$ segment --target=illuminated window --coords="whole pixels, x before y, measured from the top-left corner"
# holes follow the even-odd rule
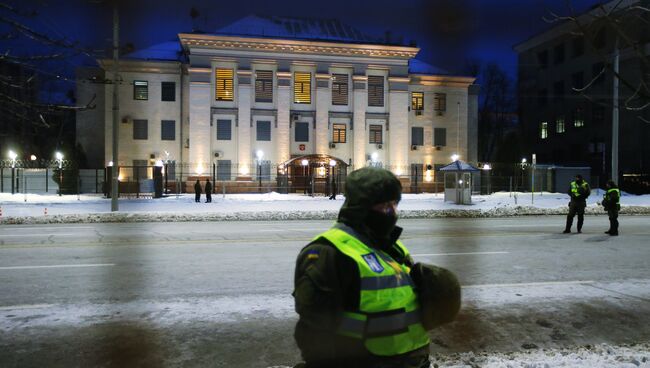
[[[294,75],[294,103],[305,104],[311,104],[311,73],[297,72]]]
[[[274,72],[270,71],[256,70],[255,89],[255,102],[273,102],[273,73]]]
[[[348,74],[332,74],[332,105],[348,105]]]
[[[133,83],[134,87],[134,99],[137,100],[148,100],[148,82],[146,81],[135,80]]]
[[[573,122],[574,127],[583,127],[585,123],[584,118],[583,112],[582,108],[577,108],[574,113],[574,117]]]
[[[216,100],[221,101],[233,101],[234,93],[234,89],[233,78],[234,74],[233,69],[216,69],[215,72],[216,96]]]
[[[380,125],[369,125],[369,143],[373,144],[379,144],[383,143],[382,130],[382,126]]]
[[[383,107],[384,105],[384,76],[368,76],[368,106]]]
[[[423,92],[412,92],[411,97],[411,107],[413,111],[420,111],[420,113],[423,109]]]
[[[444,93],[435,93],[434,96],[434,111],[436,111],[437,115],[443,115],[446,110],[446,94]]]
[[[556,132],[559,133],[564,133],[565,131],[565,121],[564,117],[558,117],[556,120]]]
[[[346,143],[346,125],[344,124],[333,124],[333,135],[332,142],[335,143]]]
[[[545,139],[548,138],[548,123],[546,122],[542,122],[540,125],[540,135],[541,139]]]

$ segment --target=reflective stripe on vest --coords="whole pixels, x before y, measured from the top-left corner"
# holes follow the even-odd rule
[[[612,188],[608,190],[607,191],[605,194],[605,199],[606,197],[609,201],[609,197],[610,193],[615,192],[618,194],[617,198],[617,202],[614,204],[620,205],[620,190],[617,188]]]
[[[397,262],[387,254],[368,246],[351,234],[339,228],[333,228],[315,238],[324,238],[331,242],[338,250],[356,262],[359,270],[360,278],[360,303],[358,311],[347,311],[342,314],[338,332],[343,335],[363,340],[366,348],[373,354],[383,356],[400,355],[417,349],[429,344],[429,336],[420,321],[420,312],[412,281],[409,275],[409,268]],[[408,250],[398,241],[398,249],[404,256],[408,256]]]

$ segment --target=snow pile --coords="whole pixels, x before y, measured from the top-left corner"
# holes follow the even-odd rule
[[[202,221],[213,221],[322,220],[334,220],[344,200],[342,195],[332,202],[324,196],[312,197],[300,194],[281,194],[272,192],[261,194],[214,194],[212,203],[195,203],[193,194],[174,195],[158,199],[145,198],[129,199],[119,199],[119,212],[110,212],[110,200],[98,195],[49,195],[0,193],[0,224],[74,223],[115,222]],[[534,197],[529,193],[514,193],[500,192],[489,195],[475,195],[471,205],[459,205],[444,201],[443,194],[404,194],[399,206],[400,216],[404,218],[474,217],[501,217],[531,215],[565,215],[568,211],[568,195],[555,193],[536,193]],[[621,214],[650,215],[650,195],[637,196],[623,195]],[[596,203],[602,198],[602,191],[589,197],[586,213],[592,215],[606,215],[605,211]]]

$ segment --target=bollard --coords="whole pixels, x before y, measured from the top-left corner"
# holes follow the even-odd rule
[[[46,206],[44,209],[44,215],[47,216],[48,215],[48,211]]]

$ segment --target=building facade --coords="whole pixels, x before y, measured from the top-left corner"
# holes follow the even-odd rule
[[[620,177],[614,179],[633,191],[642,190],[634,183],[644,176],[646,181],[650,180],[650,147],[647,143],[650,138],[650,109],[636,110],[625,108],[625,101],[634,95],[637,82],[645,79],[650,82],[650,74],[646,64],[650,53],[650,31],[648,14],[641,12],[628,19],[630,7],[640,5],[638,0],[608,2],[603,8],[595,8],[577,18],[576,22],[566,21],[515,46],[518,57],[518,92],[520,115],[520,122],[523,126],[528,154],[536,153],[538,163],[574,166],[586,166],[591,168],[592,176],[600,179],[600,186],[611,177],[613,102],[614,90],[613,55],[616,48],[620,49],[620,70],[621,80],[632,81],[631,85],[620,82],[619,96],[619,167]],[[622,28],[617,30],[606,25],[608,18],[622,24]],[[617,45],[617,36],[621,31],[633,40],[633,45],[620,38]],[[639,57],[635,49],[641,50],[645,57]]]
[[[477,153],[477,86],[473,85],[474,78],[447,75],[415,59],[418,47],[371,42],[337,23],[336,32],[310,37],[314,23],[274,17],[273,23],[283,22],[295,26],[291,34],[264,35],[218,32],[214,34],[179,33],[179,42],[158,45],[120,60],[119,167],[138,166],[162,161],[174,163],[174,178],[186,182],[205,175],[234,187],[257,181],[276,182],[282,177],[293,183],[326,177],[336,174],[338,179],[350,170],[369,165],[382,166],[394,172],[408,187],[418,182],[422,186],[435,180],[435,167],[449,163],[454,154],[466,161],[475,162]],[[103,110],[82,113],[78,119],[79,125],[92,125],[98,118],[103,124],[103,162],[94,161],[97,166],[106,165],[112,158],[112,84],[95,84],[91,88],[85,79],[82,84],[88,94],[92,88],[102,88]],[[111,80],[112,60],[99,60],[101,78]],[[247,22],[256,25],[270,20],[248,17],[234,27],[241,30]],[[94,145],[88,138],[86,151]]]

